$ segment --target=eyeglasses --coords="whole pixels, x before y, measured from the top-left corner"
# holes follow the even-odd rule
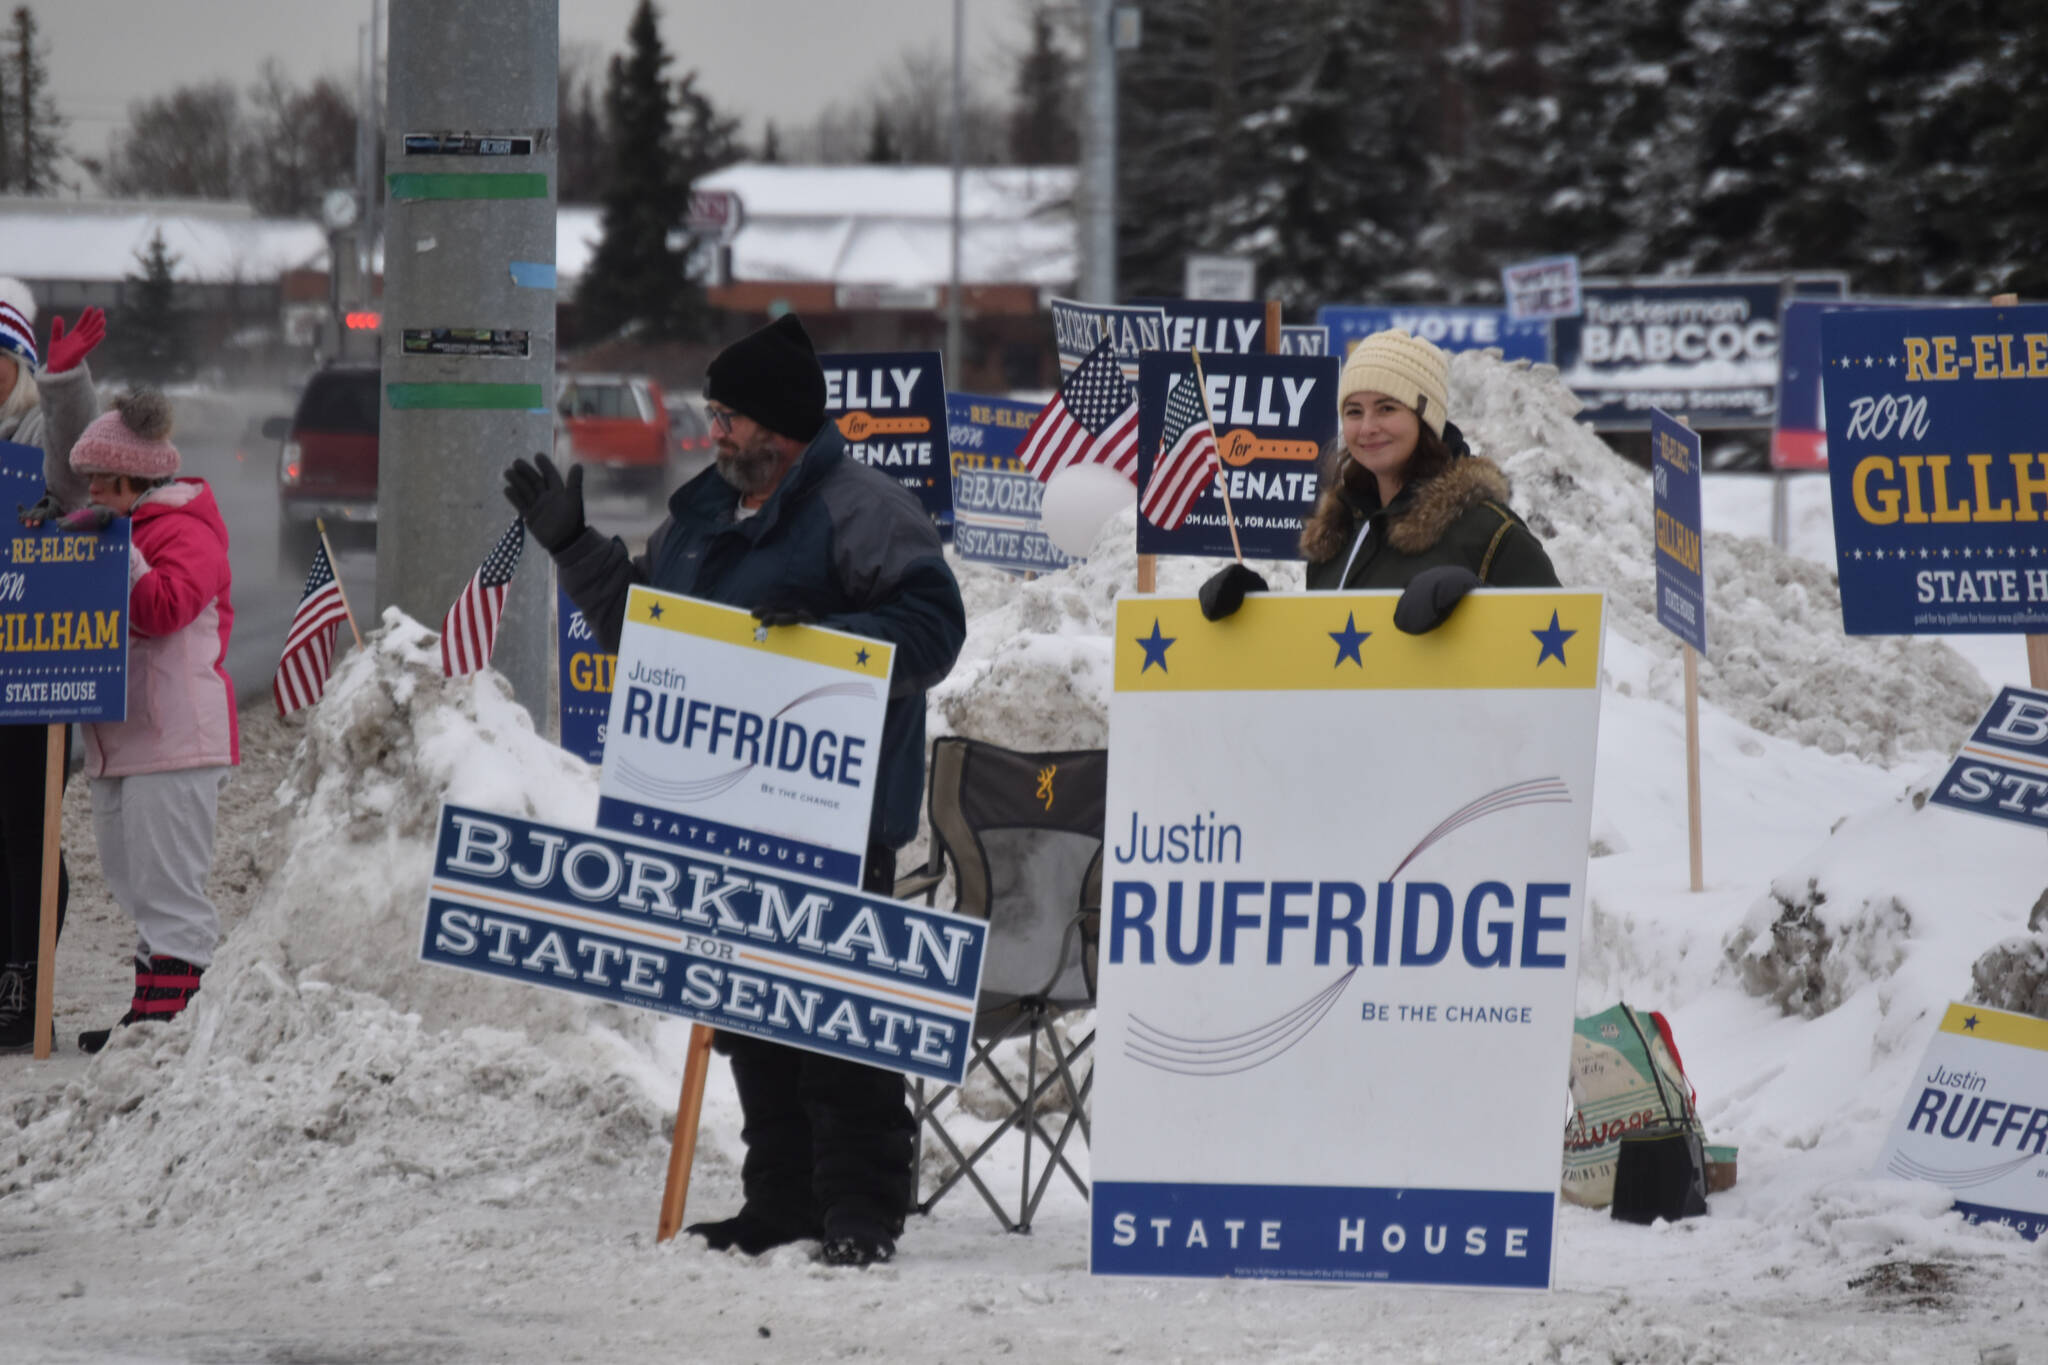
[[[739,414],[731,409],[707,405],[706,410],[709,420],[716,429],[728,434],[732,431],[734,422]]]

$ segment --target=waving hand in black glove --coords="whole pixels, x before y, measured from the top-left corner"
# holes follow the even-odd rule
[[[506,470],[505,494],[535,539],[551,555],[562,552],[586,529],[582,494],[583,466],[573,464],[565,480],[547,454],[537,454],[531,462],[517,458]]]

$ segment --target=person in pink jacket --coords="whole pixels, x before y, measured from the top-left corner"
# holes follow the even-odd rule
[[[240,756],[234,689],[223,665],[233,620],[227,532],[209,485],[202,479],[179,479],[180,454],[170,442],[171,410],[163,394],[145,391],[124,397],[87,427],[71,448],[70,467],[88,480],[89,519],[132,518],[130,634],[126,720],[84,726],[95,830],[103,874],[115,899],[138,925],[134,999],[116,1027],[167,1019],[185,1009],[211,959],[221,932],[217,911],[206,893],[221,784]],[[110,1029],[81,1032],[80,1049],[98,1053],[112,1033]]]

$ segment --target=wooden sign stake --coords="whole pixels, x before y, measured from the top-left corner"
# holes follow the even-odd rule
[[[65,723],[50,723],[47,728],[44,815],[40,895],[40,918],[33,1043],[33,1055],[36,1060],[48,1060],[52,1049],[55,961],[58,931],[58,901],[62,815]]]
[[[692,1026],[657,1231],[657,1243],[671,1241],[681,1228],[690,1180],[710,1060],[713,1030],[701,1024]]]
[[[327,556],[331,571],[334,576],[337,593],[341,598],[357,649],[362,648],[362,638],[345,593],[338,564],[327,538],[324,526],[324,519],[316,518],[316,529]]]

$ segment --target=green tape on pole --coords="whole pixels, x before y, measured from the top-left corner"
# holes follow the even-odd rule
[[[542,386],[538,384],[490,383],[393,383],[386,385],[390,406],[395,410],[419,410],[450,409],[535,411],[548,408]]]
[[[548,195],[547,176],[540,173],[393,173],[386,176],[391,196],[399,200],[545,199]]]

